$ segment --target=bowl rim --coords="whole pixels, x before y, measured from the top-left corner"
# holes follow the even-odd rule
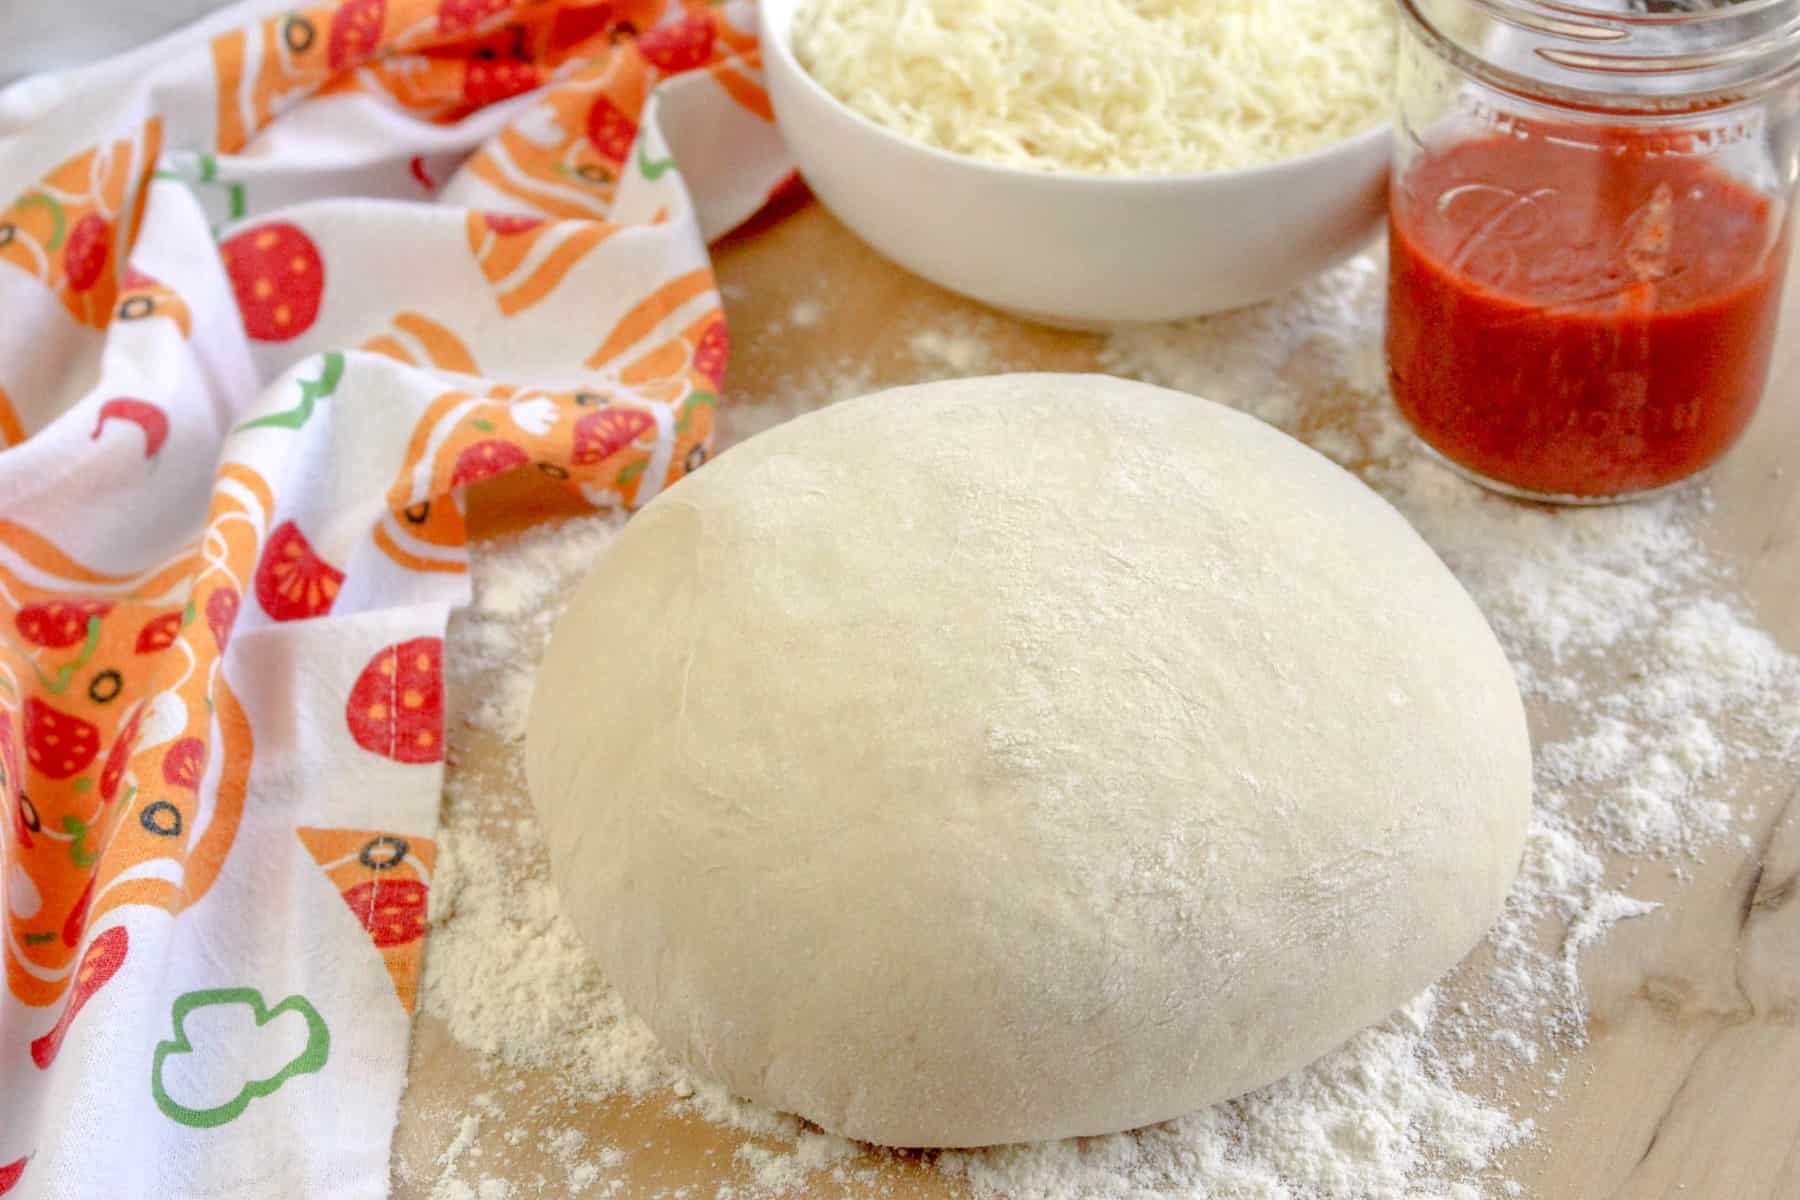
[[[809,0],[758,0],[758,41],[765,63],[774,55],[798,78],[802,89],[846,118],[863,132],[899,150],[919,154],[944,165],[970,170],[1000,180],[1079,190],[1125,189],[1138,191],[1177,190],[1206,184],[1258,182],[1286,175],[1303,174],[1334,157],[1372,149],[1374,143],[1392,138],[1392,115],[1365,130],[1307,153],[1247,167],[1174,174],[1143,173],[1112,175],[1027,168],[975,158],[909,138],[875,122],[832,94],[800,64],[791,47],[792,23],[799,8]]]

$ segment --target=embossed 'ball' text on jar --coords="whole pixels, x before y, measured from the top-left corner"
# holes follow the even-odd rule
[[[1800,0],[1397,0],[1403,13],[1390,219],[1391,251],[1387,344],[1391,387],[1400,409],[1421,440],[1478,483],[1528,498],[1577,503],[1604,502],[1652,493],[1703,471],[1728,450],[1748,426],[1764,390],[1774,343],[1800,157]]]

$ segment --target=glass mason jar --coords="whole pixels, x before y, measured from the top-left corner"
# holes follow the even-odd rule
[[[1748,425],[1764,390],[1775,337],[1800,151],[1800,0],[1397,0],[1403,13],[1392,190],[1387,354],[1393,395],[1417,435],[1452,465],[1481,484],[1534,499],[1594,504],[1651,493],[1703,471],[1728,450]]]

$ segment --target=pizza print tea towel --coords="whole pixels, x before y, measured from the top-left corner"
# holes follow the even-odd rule
[[[0,1051],[0,1196],[21,1197],[382,1196],[420,971],[443,759],[443,637],[448,611],[468,597],[463,490],[506,471],[538,471],[591,507],[637,506],[706,459],[728,343],[705,243],[752,214],[791,177],[761,87],[749,5],[685,0],[346,0],[296,10],[253,0],[144,50],[64,76],[27,79],[0,96]]]

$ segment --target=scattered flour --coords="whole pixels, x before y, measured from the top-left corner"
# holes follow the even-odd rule
[[[618,997],[594,969],[557,907],[556,893],[541,876],[542,851],[533,822],[518,819],[508,828],[495,828],[483,819],[491,797],[470,794],[465,785],[451,784],[433,894],[434,941],[424,979],[425,1010],[445,1019],[458,1041],[519,1068],[566,1068],[584,1092],[639,1096],[673,1086],[685,1076],[661,1054],[648,1028],[627,1013]],[[518,874],[522,861],[538,869],[530,878]]]
[[[1429,990],[1381,1026],[1361,1033],[1338,1052],[1262,1091],[1135,1134],[940,1156],[940,1165],[967,1177],[978,1193],[1034,1200],[1071,1196],[1346,1197],[1434,1197],[1448,1194],[1444,1173],[1480,1170],[1502,1149],[1522,1139],[1528,1131],[1499,1109],[1474,1101],[1458,1089],[1447,1068],[1424,1050],[1438,1001]]]
[[[466,684],[481,680],[481,685],[459,688],[460,694],[473,698],[469,720],[511,742],[523,738],[535,663],[569,586],[576,582],[625,523],[622,515],[604,515],[533,529],[517,537],[504,551],[486,555],[475,580],[476,595],[459,626],[453,677]],[[529,653],[530,661],[520,661],[519,655]]]
[[[456,1135],[438,1158],[439,1164],[447,1168],[453,1168],[465,1153],[474,1145],[480,1130],[481,1120],[480,1115],[470,1114],[460,1118]]]
[[[950,324],[907,331],[903,343],[884,360],[857,354],[811,360],[778,380],[768,395],[735,398],[753,402],[725,405],[717,414],[720,447],[729,446],[805,412],[837,403],[897,382],[919,382],[984,374],[1006,369],[991,345],[988,337],[1002,327],[1000,318],[981,312],[963,312]],[[772,338],[794,329],[810,328],[823,320],[827,309],[819,300],[804,299],[794,304],[787,314],[760,332]]]
[[[1617,509],[1555,511],[1497,499],[1471,487],[1417,450],[1386,400],[1379,340],[1382,263],[1366,255],[1275,304],[1203,321],[1120,330],[1101,347],[1105,369],[1231,403],[1291,432],[1363,476],[1408,516],[1463,580],[1506,645],[1527,696],[1537,745],[1537,806],[1521,873],[1502,921],[1468,967],[1313,1066],[1255,1094],[1134,1134],[983,1151],[914,1155],[872,1151],[737,1100],[670,1060],[597,972],[558,910],[517,757],[533,670],[564,597],[622,527],[619,517],[580,518],[483,547],[474,564],[475,603],[452,622],[452,692],[473,698],[452,749],[476,736],[516,745],[479,787],[453,772],[447,795],[422,1000],[460,1042],[513,1069],[553,1068],[560,1102],[673,1094],[682,1110],[749,1135],[718,1194],[744,1197],[799,1192],[822,1175],[872,1191],[900,1161],[960,1176],[978,1196],[1132,1198],[1173,1195],[1219,1200],[1478,1200],[1526,1191],[1497,1171],[1498,1155],[1533,1136],[1533,1121],[1486,1098],[1485,1078],[1565,1054],[1584,1037],[1579,957],[1621,920],[1652,917],[1658,906],[1618,890],[1644,864],[1674,865],[1735,836],[1751,804],[1723,786],[1734,768],[1791,752],[1800,717],[1800,665],[1750,622],[1696,535],[1706,504],[1700,491]],[[877,385],[870,365],[844,359],[797,381],[784,402],[724,408],[723,444]],[[904,381],[1008,369],[976,334],[962,328],[914,334]],[[564,1175],[541,1195],[614,1194],[628,1156],[565,1132],[544,1145]],[[516,1200],[456,1177],[480,1128],[480,1105],[454,1129],[432,1200]],[[1565,1068],[1550,1065],[1544,1099],[1554,1099]]]
[[[1563,945],[1564,964],[1573,972],[1581,948],[1603,937],[1612,926],[1622,920],[1649,915],[1662,907],[1657,903],[1638,900],[1616,893],[1608,893],[1595,897],[1591,903],[1578,914],[1570,926]]]
[[[992,369],[993,355],[987,343],[978,337],[964,333],[948,333],[926,328],[910,337],[908,347],[914,359],[924,366],[940,368],[945,375],[968,376],[988,373]]]
[[[481,1153],[476,1144],[483,1118],[477,1114],[466,1114],[458,1121],[456,1134],[447,1148],[439,1155],[437,1162],[440,1172],[430,1192],[430,1200],[510,1200],[513,1186],[509,1180],[493,1176],[483,1176],[472,1184],[461,1179],[459,1168],[465,1158],[479,1158]],[[479,1095],[474,1102],[477,1107],[483,1107]]]
[[[774,1148],[747,1142],[733,1156],[751,1170],[754,1188],[763,1193],[780,1194],[803,1186],[807,1179],[818,1172],[836,1167],[854,1158],[860,1149],[856,1144],[841,1138],[811,1130],[799,1132],[790,1147]]]
[[[730,446],[811,410],[853,398],[874,389],[876,375],[874,366],[865,358],[847,356],[813,363],[800,372],[783,380],[776,396],[763,398],[753,404],[726,404],[717,413],[718,442],[721,447]]]

